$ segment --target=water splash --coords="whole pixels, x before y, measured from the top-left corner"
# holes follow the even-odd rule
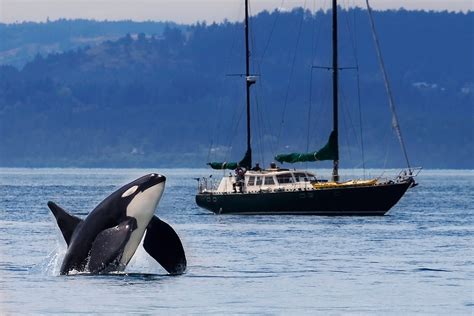
[[[57,241],[56,246],[45,258],[38,263],[31,267],[29,271],[30,274],[37,274],[45,276],[57,276],[60,274],[60,270],[61,264],[67,250],[61,242]]]

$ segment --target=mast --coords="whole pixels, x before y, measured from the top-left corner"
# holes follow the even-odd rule
[[[337,10],[337,0],[332,0],[332,46],[333,54],[332,58],[333,66],[332,64],[333,76],[333,130],[335,139],[336,151],[336,157],[333,161],[333,166],[332,181],[338,181],[339,179],[338,169],[339,159],[338,128],[338,63],[338,33]]]
[[[245,29],[245,47],[246,53],[245,51],[246,61],[246,71],[245,75],[246,81],[246,101],[247,135],[247,148],[246,157],[249,162],[249,167],[253,166],[252,165],[251,140],[250,102],[250,86],[255,82],[255,78],[250,76],[250,60],[249,37],[249,27],[248,4],[248,0],[245,0],[245,21],[244,25]]]

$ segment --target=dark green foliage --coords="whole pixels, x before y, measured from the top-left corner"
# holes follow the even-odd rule
[[[38,55],[23,67],[0,66],[0,166],[184,166],[203,167],[210,160],[237,161],[246,150],[242,114],[244,106],[244,82],[239,77],[225,77],[230,73],[241,73],[244,68],[242,24],[225,22],[221,24],[199,24],[185,28],[167,27],[156,33],[145,30],[135,33],[128,25],[127,32],[136,34],[45,56]],[[375,14],[379,35],[397,103],[402,128],[413,165],[444,168],[472,168],[474,77],[473,62],[473,13],[466,14],[387,11]],[[252,72],[260,75],[258,84],[253,87],[253,115],[255,162],[271,159],[276,153],[313,151],[324,145],[331,130],[329,71],[311,69],[311,65],[330,65],[330,16],[322,11],[314,16],[300,9],[287,13],[261,13],[251,21],[252,37]],[[366,154],[368,166],[379,167],[384,165],[388,138],[390,147],[388,166],[403,166],[403,160],[390,135],[390,116],[370,33],[366,12],[359,9],[341,13],[341,66],[353,66],[355,62],[348,26],[357,21],[357,45],[360,68]],[[358,141],[353,135],[358,129],[354,70],[341,71],[341,101],[340,158],[342,167],[359,166]],[[30,43],[42,27],[51,27],[51,33],[60,32],[62,21],[57,25],[33,24],[22,31],[21,43]],[[234,147],[227,155],[209,155],[210,142],[217,148]],[[84,21],[94,35],[98,28],[112,27],[107,23]],[[310,82],[312,110],[308,112]],[[300,20],[302,32],[296,48]],[[13,27],[0,24],[0,31]],[[272,26],[278,15],[278,20],[272,34]],[[71,38],[72,30],[63,37]]]
[[[140,33],[144,33],[152,35],[161,35],[166,26],[180,27],[173,22],[145,22],[123,21],[105,21],[85,20],[79,19],[73,20],[61,19],[56,21],[50,21],[43,23],[26,22],[13,24],[6,24],[0,23],[0,64],[8,64],[20,67],[33,58],[37,54],[46,55],[50,53],[57,53],[89,45],[94,46],[106,40],[114,40],[124,36],[124,34],[129,33],[135,34]]]

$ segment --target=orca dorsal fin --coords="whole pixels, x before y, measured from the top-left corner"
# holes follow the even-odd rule
[[[89,263],[88,264],[89,272],[93,274],[108,272],[116,269],[125,246],[129,239],[132,233],[137,227],[137,223],[136,219],[132,217],[128,217],[127,219],[116,226],[107,229],[98,234],[93,243],[90,253]]]
[[[183,247],[179,237],[172,227],[168,224],[162,221],[154,215],[147,228],[145,238],[143,244],[145,250],[170,274],[181,274],[185,271],[187,263]]]
[[[69,246],[71,239],[73,233],[76,228],[82,221],[81,219],[70,214],[62,208],[50,200],[47,205],[50,209],[55,217],[58,225],[67,244]]]

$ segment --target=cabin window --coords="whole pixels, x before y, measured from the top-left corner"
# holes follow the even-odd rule
[[[279,184],[281,184],[294,183],[293,178],[290,173],[284,173],[286,174],[281,174],[277,175],[277,180]]]
[[[294,175],[297,183],[298,182],[307,182],[308,180],[308,178],[306,174],[304,173],[295,173]]]
[[[273,177],[269,176],[267,176],[266,178],[265,176],[264,183],[266,185],[273,185],[275,184],[274,181]]]
[[[248,182],[247,186],[248,185],[249,186],[253,186],[255,183],[255,178],[254,176],[250,176]]]
[[[258,186],[262,185],[262,177],[258,176],[256,178],[256,185]]]

